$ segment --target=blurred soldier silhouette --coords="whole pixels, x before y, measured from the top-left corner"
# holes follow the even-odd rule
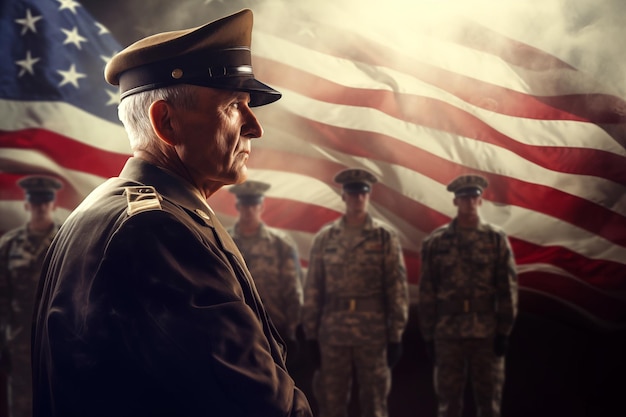
[[[230,187],[229,191],[236,195],[236,207],[240,216],[237,221],[228,231],[240,250],[250,271],[266,309],[274,325],[287,345],[287,366],[292,371],[298,354],[298,346],[296,332],[300,319],[303,297],[301,270],[297,247],[291,237],[281,231],[267,226],[262,219],[264,207],[264,195],[271,185],[263,182],[250,180]]]
[[[464,175],[457,178],[448,185],[447,190],[454,193],[453,203],[457,208],[457,215],[450,223],[435,230],[424,240],[421,253],[422,263],[418,297],[418,308],[421,331],[429,353],[435,363],[434,384],[438,399],[438,417],[460,417],[462,413],[462,401],[467,377],[472,381],[478,416],[485,417],[499,417],[504,379],[506,345],[517,314],[518,287],[513,254],[507,237],[503,231],[481,220],[478,211],[481,204],[483,191],[488,185],[485,178],[475,175]]]
[[[7,375],[7,395],[9,416],[16,417],[30,416],[32,412],[31,352],[30,337],[35,295],[44,256],[60,226],[52,219],[55,208],[56,192],[62,187],[62,183],[55,178],[44,176],[28,176],[19,180],[18,184],[25,192],[25,209],[29,214],[29,221],[22,226],[7,232],[0,239],[0,340],[2,351],[1,367]]]
[[[354,369],[359,389],[359,405],[362,417],[383,417],[388,415],[387,398],[391,388],[391,369],[401,356],[401,340],[408,318],[408,295],[405,264],[399,239],[392,229],[369,214],[368,209],[371,189],[377,178],[369,172],[361,169],[347,169],[338,173],[334,180],[343,187],[342,198],[346,206],[345,215],[321,229],[314,238],[305,286],[305,301],[303,311],[303,326],[310,356],[319,369],[314,376],[313,386],[321,417],[346,416]]]

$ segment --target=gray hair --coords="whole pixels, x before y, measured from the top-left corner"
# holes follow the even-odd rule
[[[195,86],[184,84],[180,84],[143,92],[131,95],[123,99],[118,106],[118,116],[125,128],[130,142],[130,146],[132,150],[142,150],[151,149],[156,143],[158,139],[151,125],[149,114],[149,109],[152,103],[159,100],[164,100],[168,102],[173,106],[184,110],[192,108],[196,104],[197,96]]]

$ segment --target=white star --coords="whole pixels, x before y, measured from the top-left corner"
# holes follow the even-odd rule
[[[107,106],[112,105],[118,105],[120,101],[120,97],[119,90],[112,91],[107,89],[106,92],[109,97],[109,99],[107,103],[106,104]]]
[[[26,58],[23,60],[16,61],[15,63],[22,68],[18,76],[19,77],[23,76],[26,72],[31,73],[29,74],[34,75],[34,71],[33,66],[36,63],[41,59],[39,58],[33,58],[31,57],[31,53],[30,49],[27,53]]]
[[[22,36],[26,34],[30,29],[33,33],[37,33],[35,23],[41,19],[42,19],[42,16],[32,16],[29,8],[26,12],[26,17],[22,19],[15,19],[15,22],[23,26],[21,34]]]
[[[67,36],[64,42],[63,43],[64,45],[70,43],[71,43],[75,44],[78,49],[81,49],[81,45],[80,42],[87,42],[87,39],[82,37],[78,33],[78,28],[74,27],[72,31],[70,31],[66,29],[61,28],[61,29],[65,34]]]
[[[106,64],[110,61],[117,52],[114,52],[111,56],[101,55],[100,56],[101,58],[105,63]]]
[[[57,0],[60,4],[59,10],[67,9],[71,9],[72,13],[76,14],[76,10],[75,9],[76,7],[80,7],[80,4],[73,0]]]
[[[85,78],[86,74],[76,72],[75,65],[76,64],[72,64],[68,71],[57,70],[58,73],[63,76],[63,80],[57,85],[60,87],[68,83],[70,83],[79,89],[78,80],[81,78]]]
[[[99,30],[98,35],[102,35],[108,33],[110,33],[108,29],[102,24],[98,22],[95,23],[95,24],[98,29]]]

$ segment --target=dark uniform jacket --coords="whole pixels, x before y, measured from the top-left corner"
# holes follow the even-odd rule
[[[200,194],[176,176],[139,159],[130,158],[118,178],[112,178],[92,192],[65,222],[53,243],[44,263],[33,330],[34,416],[108,416],[311,416],[307,400],[285,370],[283,349],[262,305],[249,273],[236,247]]]

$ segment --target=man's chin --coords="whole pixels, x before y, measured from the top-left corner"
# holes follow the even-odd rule
[[[248,173],[247,168],[245,165],[241,170],[239,170],[238,174],[235,179],[233,183],[234,184],[238,184],[242,183],[246,181],[248,177]]]

